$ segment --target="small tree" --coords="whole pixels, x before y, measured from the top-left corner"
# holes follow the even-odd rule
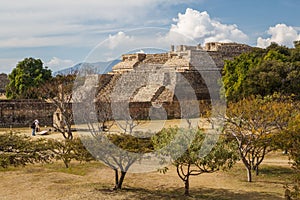
[[[72,96],[73,84],[75,79],[75,75],[71,75],[63,76],[58,75],[45,83],[45,84],[39,87],[39,97],[51,101],[57,108],[56,112],[56,116],[57,120],[53,124],[56,129],[63,134],[64,139],[72,139],[73,135],[71,127],[73,123],[74,119],[72,109]]]
[[[224,130],[228,137],[236,142],[241,159],[247,170],[248,182],[252,182],[252,175],[251,171],[254,170],[258,176],[259,170],[259,165],[263,162],[265,155],[276,148],[274,145],[275,139],[277,134],[286,127],[291,116],[293,108],[292,102],[283,100],[281,98],[275,99],[274,97],[258,98],[251,97],[251,98],[244,99],[236,103],[231,103],[228,107],[226,115],[226,122]]]
[[[211,137],[208,136],[200,130],[192,129],[188,129],[170,128],[163,130],[152,138],[155,149],[157,149],[163,157],[165,162],[165,156],[170,156],[172,163],[177,169],[177,173],[180,178],[184,183],[185,187],[185,195],[189,195],[190,179],[191,176],[196,176],[205,173],[211,173],[216,171],[221,168],[232,167],[237,159],[235,152],[230,143],[226,143],[221,140],[216,144],[214,146],[209,154],[205,155],[201,155],[205,150],[209,146],[202,146],[205,137]],[[212,135],[213,141],[215,136],[216,135]],[[215,144],[212,141],[211,145]]]
[[[134,163],[143,158],[143,154],[146,153],[151,152],[153,148],[150,139],[144,138],[137,138],[130,135],[121,133],[122,134],[111,134],[107,135],[99,134],[94,134],[93,138],[92,136],[81,137],[82,142],[91,153],[96,159],[101,161],[109,167],[115,171],[115,183],[114,190],[122,189],[123,182],[127,173],[129,169]]]

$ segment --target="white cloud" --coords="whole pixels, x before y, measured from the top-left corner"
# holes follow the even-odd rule
[[[53,57],[50,61],[45,63],[44,65],[48,67],[54,72],[65,68],[72,67],[74,64],[75,63],[71,60],[66,59],[66,60],[55,57]]]
[[[170,46],[173,45],[185,44],[188,45],[197,45],[197,42],[181,34],[174,32],[169,29],[159,28],[141,28],[129,31],[123,32],[119,32],[113,35],[109,35],[108,39],[98,45],[88,56],[85,61],[90,63],[94,62],[110,60],[118,58],[123,54],[129,53],[134,53],[139,51],[150,52],[154,52],[154,50],[160,52],[166,52],[170,50]]]
[[[109,49],[114,49],[118,46],[125,45],[129,43],[134,42],[133,38],[127,35],[123,32],[118,32],[117,34],[113,35],[109,35],[109,37],[106,42]]]
[[[58,36],[54,37],[15,37],[4,40],[0,40],[0,46],[3,47],[43,47],[48,46],[46,47],[53,46],[59,46],[62,44],[64,44],[66,46],[71,46],[78,45],[78,40],[81,39],[77,36],[64,36],[66,37],[61,36]]]
[[[183,0],[177,0],[173,1],[169,0],[129,0],[125,1],[113,0],[108,1],[90,0],[76,0],[78,1],[68,0],[61,1],[59,0],[45,1],[29,0],[25,2],[20,0],[8,1],[4,0],[0,0],[0,28],[0,41],[1,47],[11,47],[16,45],[10,43],[10,42],[26,40],[43,38],[47,38],[46,44],[51,43],[63,45],[69,45],[68,39],[69,35],[77,35],[76,46],[85,45],[87,40],[99,41],[99,33],[108,30],[125,29],[131,26],[138,25],[145,25],[150,24],[154,27],[153,20],[157,18],[163,20],[160,16],[156,16],[152,19],[148,18],[156,9],[158,5],[163,4],[169,6],[184,2]],[[31,47],[29,43],[20,42],[19,47]],[[67,38],[67,40],[60,40],[60,36]],[[45,45],[43,41],[40,44]]]
[[[279,44],[280,45],[284,45],[289,47],[293,47],[293,41],[300,40],[300,33],[299,28],[290,26],[288,26],[285,24],[277,24],[276,26],[272,27],[271,26],[267,32],[271,37],[265,39],[261,37],[260,36],[257,40],[257,46],[263,48],[267,47],[268,46],[273,42],[275,42]]]
[[[179,13],[177,18],[173,20],[177,24],[172,24],[171,31],[177,32],[181,34],[185,35],[194,39],[201,43],[212,42],[233,42],[246,43],[248,40],[248,36],[238,29],[237,25],[233,24],[233,25],[222,24],[222,23],[216,20],[212,19],[206,11],[202,12],[188,8],[184,14]]]

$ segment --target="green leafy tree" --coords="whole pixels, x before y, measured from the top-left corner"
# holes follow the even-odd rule
[[[236,153],[235,148],[233,148],[232,143],[225,143],[222,139],[217,142],[211,150],[211,145],[213,145],[217,135],[208,136],[200,130],[194,129],[168,128],[170,129],[164,129],[152,138],[153,144],[155,148],[160,154],[162,157],[162,161],[166,161],[166,156],[170,157],[172,164],[176,167],[177,173],[180,179],[184,182],[185,188],[185,195],[189,195],[190,179],[191,176],[197,176],[204,173],[211,173],[217,171],[222,168],[224,169],[232,167],[238,157]],[[207,143],[205,143],[209,145],[204,145],[204,141],[205,137],[209,137]],[[203,152],[208,152],[206,151],[210,151],[207,155],[203,156]],[[164,172],[169,169],[166,168],[162,170]]]
[[[260,64],[262,62],[262,58],[261,55],[265,53],[265,50],[261,49],[254,49],[254,50],[248,53],[244,53],[234,59],[235,60],[229,61],[225,61],[225,67],[224,65],[222,80],[224,84],[225,94],[227,100],[231,101],[235,101],[243,97],[248,95],[244,89],[245,89],[245,82],[244,82],[247,77],[247,76],[249,69]]]
[[[231,61],[226,61],[224,67],[222,80],[224,84],[224,92],[227,100],[236,102],[237,101],[252,95],[259,95],[264,96],[271,95],[277,92],[287,95],[295,94],[300,99],[300,86],[299,82],[300,66],[300,52],[299,48],[292,49],[273,43],[265,49],[254,49],[250,52],[242,54]]]
[[[7,86],[6,91],[6,95],[8,98],[17,99],[27,99],[38,98],[38,87],[43,84],[48,80],[51,78],[51,70],[49,70],[46,66],[44,69],[42,61],[39,59],[29,58],[25,58],[24,60],[19,62],[9,75],[9,83]]]

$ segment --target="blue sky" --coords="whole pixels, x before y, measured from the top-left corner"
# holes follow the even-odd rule
[[[125,1],[117,0],[104,1],[100,0],[54,0],[50,1],[30,0],[25,1],[17,0],[10,1],[0,0],[0,72],[9,73],[16,66],[17,62],[27,57],[39,58],[54,71],[68,67],[88,59],[91,51],[98,45],[102,60],[108,60],[129,49],[148,46],[154,44],[158,47],[167,48],[164,42],[158,43],[155,39],[151,38],[156,29],[152,29],[147,37],[143,37],[131,30],[142,29],[146,27],[156,27],[165,29],[162,34],[169,35],[171,31],[185,36],[201,44],[212,41],[228,41],[244,43],[254,46],[264,47],[273,42],[292,47],[292,40],[300,40],[300,0],[294,0],[183,0],[129,0]],[[142,31],[144,35],[148,31]]]

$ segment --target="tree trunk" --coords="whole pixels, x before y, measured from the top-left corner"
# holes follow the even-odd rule
[[[187,175],[187,177],[185,181],[184,180],[185,188],[185,193],[183,193],[187,196],[189,196],[189,175]]]
[[[69,168],[69,165],[71,161],[67,159],[63,159],[63,161],[65,165],[66,168]]]
[[[247,168],[249,167],[245,168],[247,169],[247,176],[248,180],[247,178],[248,182],[252,182],[252,175],[251,168]]]
[[[117,190],[118,188],[119,179],[118,176],[118,169],[114,169],[115,173],[115,183],[114,190]]]
[[[255,168],[256,176],[260,175],[259,174],[259,167],[257,165]]]
[[[73,138],[72,129],[71,131],[71,126],[69,125],[67,125],[67,131],[68,139],[72,140]]]
[[[127,173],[122,171],[121,174],[121,176],[119,180],[117,189],[122,189],[122,185],[126,174]]]

